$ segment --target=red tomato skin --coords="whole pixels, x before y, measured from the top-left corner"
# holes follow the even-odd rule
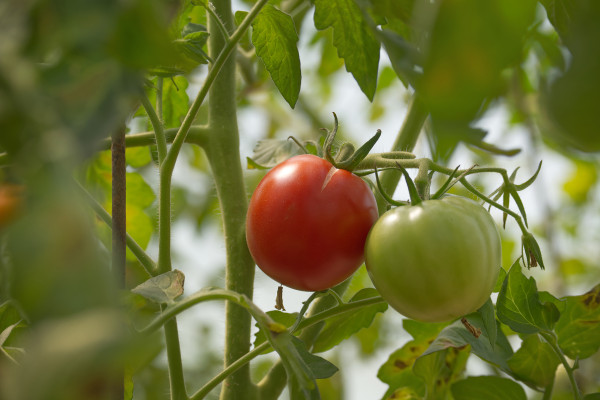
[[[348,171],[334,168],[328,161],[312,155],[298,155],[287,160],[270,170],[258,185],[250,201],[246,224],[246,236],[249,249],[257,265],[269,276],[283,285],[302,291],[318,291],[330,288],[348,278],[364,261],[364,246],[368,232],[378,218],[376,202],[373,194],[368,186],[362,179]]]

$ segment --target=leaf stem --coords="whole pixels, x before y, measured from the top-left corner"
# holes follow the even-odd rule
[[[423,126],[428,115],[428,112],[422,102],[415,93],[409,105],[406,116],[394,143],[391,150],[394,151],[413,151]],[[388,170],[383,172],[381,178],[381,185],[384,191],[392,196],[399,182],[401,174],[399,171]],[[383,197],[377,195],[377,202],[380,215],[387,210],[387,203]]]
[[[207,301],[222,300],[232,301],[242,306],[257,319],[269,318],[246,297],[235,292],[222,289],[204,289],[190,296],[164,308],[160,315],[138,333],[142,335],[148,335],[158,329],[177,315],[199,303]],[[380,296],[340,304],[334,307],[305,318],[288,331],[294,333],[313,326],[329,318],[335,317],[368,306],[385,302]],[[258,356],[272,347],[269,342],[263,342],[250,351],[227,366],[200,389],[190,397],[190,400],[198,400],[204,398],[208,393],[229,376]],[[313,301],[319,294],[314,294],[310,297]]]
[[[167,144],[164,130],[163,125],[159,116],[160,114],[157,113],[150,102],[150,101],[144,91],[140,97],[143,106],[149,118],[151,123],[154,130],[155,142],[157,146],[158,152],[159,164],[161,164],[165,158],[167,153]],[[162,96],[162,90],[157,90],[157,99]],[[158,104],[158,99],[157,102],[157,109],[159,109]],[[162,82],[161,78],[158,79]]]
[[[574,369],[568,362],[565,356],[557,342],[556,336],[553,332],[545,331],[540,331],[539,333],[546,341],[548,343],[559,358],[566,372],[570,382],[572,388],[574,400],[582,400],[582,395],[575,379],[574,374]]]
[[[258,0],[235,31],[231,36],[211,67],[205,80],[197,96],[185,117],[182,124],[179,128],[172,145],[171,149],[169,150],[162,167],[167,172],[172,173],[178,155],[193,122],[202,104],[208,93],[211,86],[217,77],[221,69],[252,22],[261,10],[268,2],[268,0]]]
[[[144,269],[148,274],[150,276],[155,276],[157,272],[156,264],[151,258],[131,236],[126,233],[126,242],[127,246],[140,262]],[[81,189],[82,193],[98,217],[107,224],[110,229],[112,229],[113,225],[112,217],[82,185],[76,182],[77,187]]]

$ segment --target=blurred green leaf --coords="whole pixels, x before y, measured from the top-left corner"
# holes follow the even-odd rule
[[[431,24],[422,16],[418,23],[425,29],[429,39],[423,67],[423,75],[416,87],[420,92],[432,115],[440,120],[469,122],[484,108],[484,101],[496,96],[503,84],[502,71],[521,58],[523,37],[534,18],[537,2],[532,0],[495,0],[491,1],[466,0],[430,3],[428,10],[423,10],[421,15],[435,15],[435,19]]]
[[[570,53],[569,67],[563,74],[549,81],[548,87],[542,87],[541,105],[544,115],[553,124],[542,131],[545,135],[556,142],[562,149],[567,148],[583,152],[600,152],[600,137],[597,133],[600,128],[600,123],[595,115],[600,105],[600,79],[597,72],[600,67],[600,23],[600,3],[594,0],[568,1],[545,1],[549,17],[559,32]]]
[[[132,372],[130,368],[126,368],[125,370],[124,383],[124,400],[132,400],[133,398],[134,387],[133,376]]]
[[[340,343],[362,329],[369,327],[378,313],[385,312],[389,306],[385,303],[381,303],[361,308],[352,313],[346,313],[342,316],[330,319],[328,319],[324,327],[317,338],[313,346],[313,350],[315,353],[327,351]],[[375,288],[364,288],[353,296],[350,302],[380,296]]]
[[[466,328],[461,321],[457,321],[443,329],[423,354],[423,356],[451,347],[460,348],[469,345],[471,346],[471,352],[480,358],[498,367],[506,372],[509,371],[507,360],[512,356],[513,351],[504,333],[501,331],[500,324],[497,324],[496,339],[494,347],[491,345],[486,327],[481,317],[478,313],[472,313],[465,317],[469,324],[481,331],[481,335],[477,338],[470,332]]]
[[[126,150],[126,160],[127,164],[135,168],[140,168],[145,166],[149,164],[152,160],[151,156],[150,151],[147,147],[128,147]]]
[[[600,285],[597,285],[585,294],[577,296],[569,296],[559,299],[565,304],[565,308],[556,324],[555,331],[558,337],[558,343],[560,347],[567,356],[572,359],[582,359],[590,357],[597,352],[600,347],[600,304]]]
[[[297,46],[298,37],[293,19],[287,14],[268,4],[260,12],[252,23],[253,30],[252,35],[252,40],[258,56],[263,62],[272,79],[282,95],[291,107],[294,108],[299,96],[301,81],[300,61]]]
[[[575,169],[567,180],[563,183],[563,191],[570,197],[572,201],[578,204],[584,204],[588,198],[590,192],[598,182],[598,167],[596,164],[589,162],[577,161],[575,164]]]
[[[177,270],[172,270],[149,279],[131,290],[134,293],[141,295],[146,298],[157,303],[167,303],[172,301],[183,294],[185,277],[181,271]]]
[[[333,27],[333,42],[338,52],[338,57],[345,59],[346,70],[352,74],[361,89],[368,99],[372,101],[376,90],[378,66],[379,62],[379,43],[375,38],[364,20],[360,8],[353,0],[315,0],[314,24],[317,29],[322,30]]]
[[[454,383],[451,389],[454,400],[479,400],[483,399],[490,400],[526,400],[527,397],[523,388],[518,383],[506,378],[495,376],[474,376]]]
[[[558,33],[562,36],[567,36],[570,28],[574,6],[576,2],[572,0],[539,0],[546,10],[548,18]]]
[[[537,287],[533,277],[527,278],[522,272],[519,260],[517,260],[510,269],[497,299],[497,312],[499,320],[507,325],[516,332],[525,333],[535,333],[541,330],[552,330],[559,317],[559,312],[556,306],[550,302],[541,303],[538,296]]]
[[[525,337],[520,347],[508,361],[508,365],[515,375],[521,380],[527,383],[541,388],[545,388],[553,382],[557,366],[560,364],[560,360],[549,344],[544,341],[536,334],[532,334]]]

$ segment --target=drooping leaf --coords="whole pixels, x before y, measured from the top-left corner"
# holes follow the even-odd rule
[[[279,139],[265,139],[258,142],[254,150],[252,158],[248,158],[248,169],[266,169],[271,168],[278,164],[295,155],[301,154],[301,150],[296,143],[291,140]]]
[[[298,313],[288,313],[276,310],[266,312],[271,319],[277,323],[281,324],[287,328],[291,327],[297,319]],[[263,331],[259,330],[255,335],[254,346],[255,347],[261,344],[266,341],[266,338]],[[272,348],[266,352],[273,352]]]
[[[300,61],[297,46],[298,37],[293,19],[287,14],[270,5],[266,5],[252,22],[252,42],[255,46],[257,55],[263,62],[273,81],[290,107],[294,108],[299,95],[301,83],[301,76]]]
[[[423,356],[451,347],[460,348],[471,345],[471,352],[480,358],[498,367],[507,373],[509,369],[506,361],[512,356],[513,351],[506,337],[502,331],[499,324],[497,324],[496,339],[495,344],[492,348],[488,335],[487,330],[479,313],[473,313],[466,316],[465,318],[471,326],[481,331],[480,337],[475,337],[472,333],[468,331],[461,321],[457,321],[443,329],[423,354]]]
[[[541,340],[537,334],[532,334],[525,337],[520,347],[508,361],[509,367],[518,378],[523,381],[541,388],[545,388],[553,381],[557,366],[560,364],[560,360],[549,344]]]
[[[386,311],[388,307],[387,303],[381,303],[361,308],[352,313],[346,313],[339,317],[329,319],[317,339],[313,346],[313,351],[317,353],[326,351],[334,347],[342,341],[348,338],[362,329],[370,326],[377,313],[381,313]],[[370,288],[365,288],[354,295],[350,301],[351,302],[378,296],[376,289]]]
[[[372,101],[375,94],[379,60],[380,47],[378,42],[364,20],[361,10],[353,0],[315,0],[314,24],[317,29],[322,30],[333,27],[333,42],[338,51],[338,57],[345,59],[346,70],[352,74],[365,95]]]
[[[541,0],[540,2],[545,8],[549,20],[556,30],[561,36],[566,36],[569,32],[571,23],[573,10],[575,1],[569,0]]]
[[[182,55],[199,64],[207,64],[209,58],[203,48],[206,44],[209,37],[209,33],[204,31],[198,31],[196,32],[191,32],[181,39],[178,39],[174,42],[177,49]]]
[[[143,296],[148,299],[157,303],[166,303],[172,301],[183,294],[185,277],[181,271],[177,270],[173,270],[151,278],[132,289],[132,292]]]
[[[292,341],[298,352],[298,353],[310,371],[314,379],[325,379],[330,377],[338,371],[338,369],[335,365],[321,357],[311,353],[306,348],[305,344],[301,340],[294,336],[292,336]]]
[[[558,337],[558,344],[563,351],[569,358],[576,359],[576,358],[583,359],[591,356],[599,350],[600,346],[600,342],[598,339],[600,336],[600,285],[597,285],[585,294],[577,296],[569,296],[560,299],[564,304],[564,309],[555,327],[555,331]]]
[[[473,376],[463,380],[455,382],[452,386],[451,389],[454,400],[479,400],[483,399],[490,400],[526,400],[527,398],[524,389],[517,383],[509,379],[496,376]]]
[[[494,308],[494,306],[490,298],[477,312],[481,318],[483,323],[483,327],[482,331],[485,331],[487,337],[488,337],[492,350],[495,346],[497,335],[497,326]]]
[[[499,320],[507,325],[516,332],[525,333],[535,333],[541,330],[552,330],[560,314],[556,306],[551,302],[540,302],[536,284],[533,277],[527,278],[523,273],[518,259],[510,269],[498,297],[496,308]]]

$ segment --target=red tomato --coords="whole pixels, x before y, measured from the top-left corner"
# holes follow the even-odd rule
[[[257,265],[270,277],[282,284],[298,290],[311,291],[326,290],[348,278],[364,261],[364,246],[368,232],[378,218],[376,201],[369,187],[362,179],[348,171],[336,168],[328,161],[312,155],[299,155],[291,158],[274,167],[260,182],[251,199],[247,216],[246,233],[248,246]]]
[[[6,183],[0,185],[0,228],[6,226],[17,218],[21,211],[23,199],[23,194],[24,188],[20,185]]]

